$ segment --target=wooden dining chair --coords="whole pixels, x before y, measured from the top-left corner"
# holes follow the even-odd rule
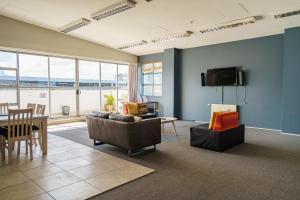
[[[41,145],[41,132],[40,134],[41,127],[41,123],[37,124],[34,124],[33,127],[33,133],[34,137],[33,137],[35,145],[36,147],[37,145],[37,139],[39,142],[40,147]],[[44,115],[46,106],[47,105],[37,104],[36,111],[36,115]],[[37,137],[36,135],[37,132]]]
[[[32,108],[33,109],[33,113],[37,112],[36,111],[36,104],[28,103],[27,106],[27,108]]]
[[[9,104],[7,103],[0,103],[0,114],[8,114]]]
[[[27,109],[9,109],[8,112],[8,127],[0,127],[0,134],[2,137],[2,139],[4,147],[8,149],[8,163],[10,164],[12,160],[13,143],[18,142],[18,155],[20,152],[20,143],[21,141],[25,141],[29,143],[30,153],[30,158],[32,161],[33,157],[32,146],[33,142],[32,133],[32,123],[33,111],[32,107]]]

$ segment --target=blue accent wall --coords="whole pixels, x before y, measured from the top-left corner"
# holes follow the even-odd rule
[[[290,133],[296,133],[300,134],[300,28],[286,29],[284,36],[284,58],[283,81],[283,85],[282,89],[283,93],[283,103],[282,108],[283,112],[282,119],[282,131]]]
[[[192,120],[209,121],[210,115],[210,109],[207,104],[218,103],[222,103],[222,86],[217,87],[201,86],[201,72],[206,73],[207,69],[220,67],[239,66],[245,71],[247,86],[224,86],[224,95],[223,104],[235,104],[239,106],[240,116],[241,122],[249,126],[278,129],[281,128],[281,99],[283,50],[283,35],[273,36],[253,39],[195,48],[182,50],[181,55],[181,59],[182,71],[181,76],[182,86],[181,105],[182,109],[181,114],[182,119]]]
[[[190,120],[209,121],[210,115],[210,109],[208,104],[215,103],[222,103],[222,99],[224,104],[237,104],[239,107],[241,122],[249,126],[282,130],[285,132],[300,134],[300,78],[298,78],[300,73],[300,27],[297,28],[287,29],[284,34],[213,45],[180,50],[176,49],[167,49],[163,53],[141,56],[139,66],[146,61],[163,61],[163,97],[148,97],[152,100],[156,100],[160,102],[160,115],[168,116],[172,115],[185,120]],[[246,86],[224,86],[222,98],[222,87],[217,87],[201,86],[201,72],[206,73],[207,69],[221,67],[228,67],[230,66],[239,66],[245,72]]]

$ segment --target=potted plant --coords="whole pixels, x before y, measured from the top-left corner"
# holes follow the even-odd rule
[[[114,111],[115,99],[113,95],[111,94],[107,95],[105,95],[105,110],[110,112]]]

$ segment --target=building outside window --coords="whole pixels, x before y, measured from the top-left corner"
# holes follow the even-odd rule
[[[162,96],[162,62],[152,62],[154,63],[149,63],[143,64],[142,69],[142,83],[143,95],[148,96]]]

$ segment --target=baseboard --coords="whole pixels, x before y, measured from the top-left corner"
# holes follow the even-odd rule
[[[264,130],[278,132],[280,134],[286,135],[297,136],[299,137],[300,136],[299,134],[287,133],[281,131],[283,130],[273,129],[264,128],[256,127],[246,126],[246,128],[255,129]],[[196,123],[208,123],[210,122],[200,121],[195,120]]]

